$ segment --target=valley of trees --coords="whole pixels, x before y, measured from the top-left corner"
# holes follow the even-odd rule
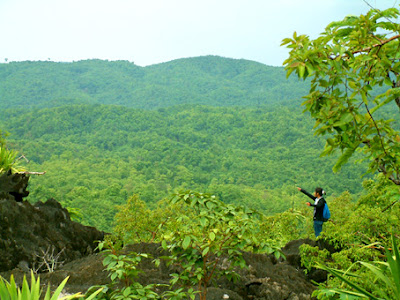
[[[8,144],[29,159],[28,169],[38,171],[46,171],[46,175],[31,177],[29,202],[44,201],[52,197],[67,207],[80,210],[83,223],[110,231],[115,213],[115,206],[123,204],[131,196],[136,194],[151,207],[155,207],[158,201],[179,190],[188,189],[214,193],[224,202],[239,204],[258,209],[270,215],[304,203],[295,192],[296,184],[311,188],[321,184],[329,193],[338,195],[347,190],[356,194],[361,191],[362,174],[366,171],[362,165],[349,165],[337,175],[331,169],[334,158],[319,158],[319,154],[324,145],[323,139],[313,137],[312,120],[302,113],[300,95],[305,93],[307,84],[296,80],[286,80],[283,68],[270,67],[254,62],[209,56],[174,61],[144,68],[123,61],[113,62],[95,60],[70,63],[36,62],[0,64],[0,129],[10,133]]]
[[[44,201],[52,197],[69,207],[80,209],[83,215],[82,222],[106,230],[111,230],[116,205],[121,205],[135,193],[152,208],[158,201],[179,190],[190,189],[213,193],[226,203],[242,204],[260,210],[270,215],[304,203],[296,192],[295,185],[302,185],[310,189],[321,184],[329,193],[338,195],[348,190],[355,194],[361,191],[361,176],[366,169],[359,165],[350,164],[336,175],[330,170],[335,158],[318,158],[323,145],[322,139],[314,138],[311,133],[312,125],[311,119],[301,115],[301,109],[275,105],[259,108],[195,106],[185,105],[155,110],[142,110],[106,105],[72,105],[13,113],[13,109],[5,110],[0,113],[3,128],[11,133],[8,139],[9,145],[31,160],[26,167],[34,171],[46,171],[45,175],[31,177],[29,201]]]
[[[336,250],[332,253],[318,247],[302,246],[302,263],[308,272],[318,266],[334,275],[314,293],[320,299],[338,299],[338,295],[376,299],[400,299],[400,257],[397,244],[399,225],[399,136],[398,132],[399,78],[400,71],[398,10],[377,11],[372,9],[366,16],[352,17],[330,24],[323,35],[315,40],[296,34],[282,42],[291,50],[285,65],[288,76],[294,71],[304,82],[292,77],[285,79],[285,70],[242,60],[232,60],[213,56],[178,60],[144,68],[125,62],[85,61],[66,64],[49,62],[25,62],[0,65],[0,129],[9,133],[6,145],[31,160],[26,167],[33,171],[46,171],[45,175],[31,178],[29,201],[43,201],[53,196],[77,215],[82,223],[115,233],[116,243],[160,242],[163,248],[170,251],[169,261],[181,267],[181,274],[172,274],[171,285],[180,284],[187,287],[168,292],[168,299],[194,298],[192,286],[197,285],[201,300],[206,298],[206,287],[212,277],[216,259],[227,254],[238,267],[243,262],[240,250],[279,254],[279,248],[292,239],[313,237],[312,212],[305,204],[306,199],[294,188],[298,185],[310,191],[321,185],[328,193],[327,199],[333,216],[325,225],[321,238]],[[135,270],[141,255],[134,258],[114,255],[117,251],[112,241],[105,241],[109,248],[105,264],[114,281]],[[128,295],[137,300],[139,290],[157,299],[150,286],[142,287],[135,282],[99,299],[115,299]],[[352,163],[364,158],[361,164]],[[345,276],[350,269],[352,277]]]

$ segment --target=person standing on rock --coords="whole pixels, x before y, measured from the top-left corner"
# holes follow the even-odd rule
[[[318,237],[322,231],[323,223],[324,222],[323,213],[324,207],[326,202],[323,196],[325,192],[322,188],[318,187],[315,190],[314,195],[311,194],[305,190],[299,187],[297,187],[298,190],[314,200],[314,203],[308,202],[307,203],[308,206],[314,207],[313,218],[314,224],[314,228],[315,236]]]

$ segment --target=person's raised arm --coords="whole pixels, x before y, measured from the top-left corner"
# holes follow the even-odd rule
[[[316,199],[316,197],[305,190],[299,187],[297,187],[298,190],[306,195],[310,198],[314,200]]]

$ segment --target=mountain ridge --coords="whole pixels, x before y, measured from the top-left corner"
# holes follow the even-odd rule
[[[137,66],[127,61],[87,60],[69,63],[49,62],[14,62],[0,64],[0,107],[7,108],[25,107],[29,108],[40,107],[51,107],[69,104],[112,104],[135,108],[151,109],[184,104],[198,104],[220,106],[256,106],[298,99],[305,93],[306,85],[295,79],[286,80],[285,72],[283,67],[273,67],[251,61],[226,58],[215,56],[200,56],[202,57],[185,58],[145,67]]]

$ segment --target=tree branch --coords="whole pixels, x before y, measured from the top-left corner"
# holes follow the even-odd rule
[[[369,110],[368,106],[365,103],[365,106],[370,117],[371,117],[371,121],[372,120],[377,131],[377,133],[379,137],[383,151],[384,151],[385,155],[387,155],[387,153],[382,140],[382,136],[378,127],[372,115]]]
[[[22,172],[18,172],[18,174],[34,175],[43,175],[47,172],[46,171],[42,172],[34,172],[24,171]]]
[[[397,200],[393,202],[392,203],[382,210],[382,212],[384,212],[394,205],[395,204],[400,201],[400,200]]]
[[[400,34],[398,34],[388,39],[381,42],[382,43],[375,44],[370,47],[369,47],[359,50],[352,52],[352,54],[355,54],[364,52],[368,52],[374,48],[383,46],[384,45],[396,39],[400,38]]]
[[[369,47],[354,51],[353,53],[352,51],[353,56],[355,54],[366,52],[367,52],[371,51],[373,48],[380,47],[396,39],[398,39],[400,38],[400,34],[398,34],[386,40],[384,40],[379,43],[373,45]],[[341,56],[339,55],[332,57],[329,58],[332,60],[334,60]],[[341,57],[347,57],[348,59],[349,55],[347,54],[345,54]]]

